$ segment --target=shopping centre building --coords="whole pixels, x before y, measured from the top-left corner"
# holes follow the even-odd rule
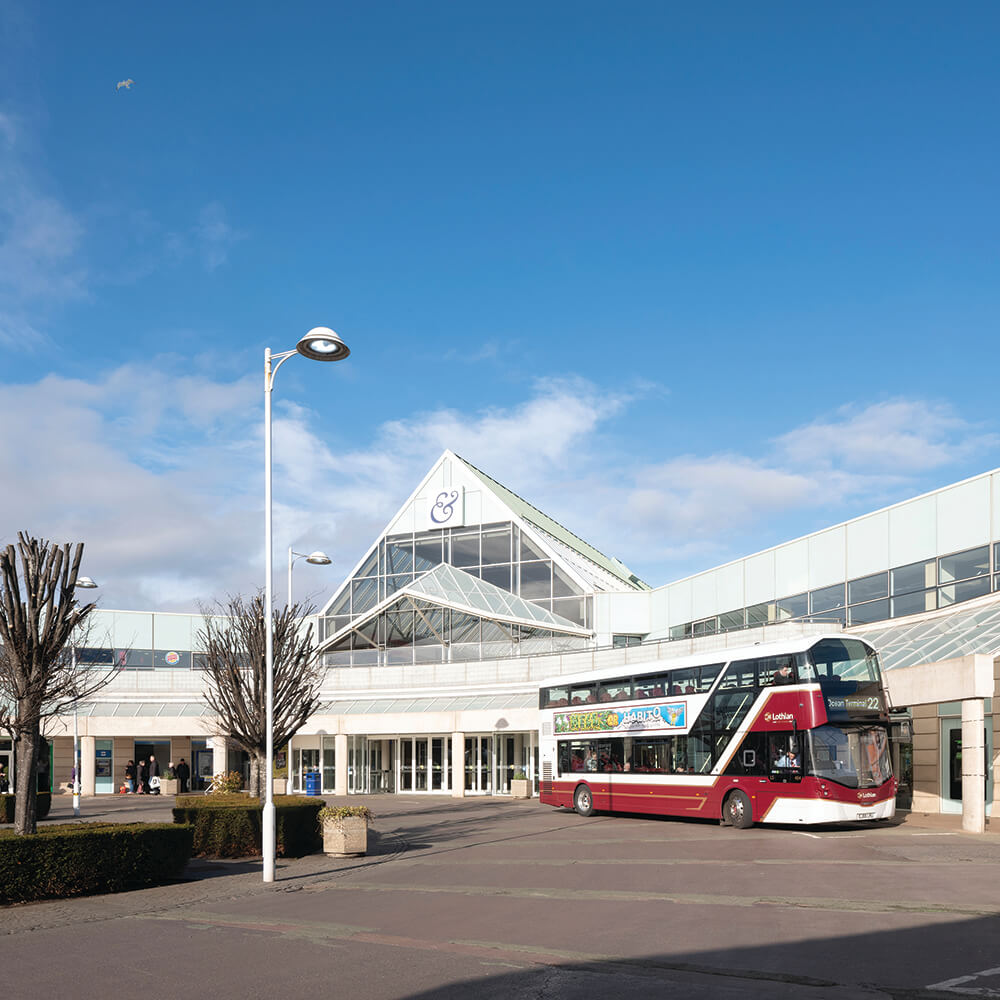
[[[276,759],[291,790],[303,790],[307,774],[319,774],[323,792],[506,795],[517,770],[537,777],[538,685],[543,678],[607,667],[628,670],[696,650],[746,645],[793,631],[849,632],[872,642],[881,653],[894,712],[894,761],[902,782],[900,805],[927,812],[961,812],[970,810],[968,789],[985,788],[986,816],[992,807],[997,718],[992,709],[1000,650],[1000,471],[990,472],[656,588],[452,452],[445,452],[315,618],[327,671],[321,707]],[[118,666],[113,681],[73,717],[49,725],[48,776],[54,788],[66,788],[71,777],[74,723],[81,733],[83,794],[111,794],[121,785],[125,762],[154,753],[161,763],[185,757],[198,780],[244,766],[243,755],[214,728],[204,701],[197,638],[203,622],[200,614],[99,610],[80,660]],[[11,746],[0,743],[0,760]]]

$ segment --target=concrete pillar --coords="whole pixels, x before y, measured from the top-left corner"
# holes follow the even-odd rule
[[[95,737],[89,736],[80,736],[81,765],[81,796],[92,796],[96,794],[96,745]]]
[[[335,766],[336,770],[335,787],[335,794],[342,795],[348,795],[348,769],[349,755],[347,734],[338,733],[335,737]]]
[[[465,770],[464,765],[465,743],[465,732],[452,732],[452,752],[451,756],[452,778],[452,797],[465,798]]]
[[[213,754],[213,776],[226,773],[228,769],[227,742],[226,737],[214,736],[209,739]]]
[[[962,829],[968,832],[981,833],[985,832],[985,723],[983,698],[962,700]]]

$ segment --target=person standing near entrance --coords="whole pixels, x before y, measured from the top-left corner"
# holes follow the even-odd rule
[[[149,758],[148,772],[149,776],[148,782],[151,794],[160,795],[160,768],[155,756],[151,754]]]
[[[134,761],[130,759],[126,764],[124,773],[126,790],[128,794],[136,792],[136,770]]]
[[[137,768],[137,794],[148,794],[149,789],[148,784],[149,777],[148,764],[145,759],[140,758]]]
[[[190,775],[190,769],[183,757],[180,759],[175,769],[175,771],[179,784],[179,792],[183,794],[188,791],[188,782]]]

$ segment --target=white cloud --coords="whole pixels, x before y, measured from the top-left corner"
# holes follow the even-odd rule
[[[683,455],[645,463],[609,443],[612,421],[626,410],[636,391],[608,392],[586,380],[562,378],[537,381],[529,398],[517,405],[465,414],[442,408],[377,427],[369,447],[337,451],[315,414],[295,404],[277,402],[274,421],[274,520],[276,593],[283,597],[286,548],[326,550],[336,562],[330,569],[296,566],[296,593],[320,604],[363,552],[444,448],[454,450],[603,550],[618,556],[655,584],[754,550],[761,530],[774,527],[803,514],[839,520],[844,502],[870,510],[887,490],[910,490],[926,467],[928,449],[940,445],[942,432],[961,455],[981,446],[986,436],[943,408],[902,400],[892,411],[903,446],[892,446],[894,466],[864,464],[863,452],[850,452],[839,434],[888,423],[885,410],[875,406],[792,429],[777,440],[770,455]],[[262,451],[260,388],[256,376],[217,380],[201,374],[171,375],[171,358],[140,367],[124,365],[91,382],[52,375],[32,385],[0,387],[0,422],[16,431],[0,436],[0,467],[8,475],[0,497],[0,522],[8,540],[21,528],[57,541],[86,541],[86,572],[100,581],[103,607],[195,609],[198,601],[255,589],[262,581]],[[905,412],[938,414],[909,428]]]
[[[894,399],[856,410],[849,406],[841,407],[833,418],[816,421],[778,437],[776,444],[788,461],[805,464],[825,463],[851,469],[874,469],[910,474],[947,465],[983,449],[996,446],[997,436],[978,431],[957,415],[949,404],[919,400]]]
[[[226,220],[225,208],[216,200],[205,206],[200,213],[198,222],[194,228],[194,235],[204,267],[211,272],[226,262],[230,249],[237,242],[245,238],[246,234],[233,229]]]

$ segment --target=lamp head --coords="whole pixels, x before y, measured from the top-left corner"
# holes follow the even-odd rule
[[[324,552],[317,550],[308,555],[306,559],[307,562],[316,565],[328,565],[332,563],[332,560]]]
[[[301,338],[296,346],[296,351],[301,355],[311,360],[324,361],[338,361],[347,358],[351,351],[336,332],[326,327],[317,327],[312,329]]]
[[[85,576],[78,577],[75,584],[76,588],[85,589],[95,589],[99,586],[93,579]]]

